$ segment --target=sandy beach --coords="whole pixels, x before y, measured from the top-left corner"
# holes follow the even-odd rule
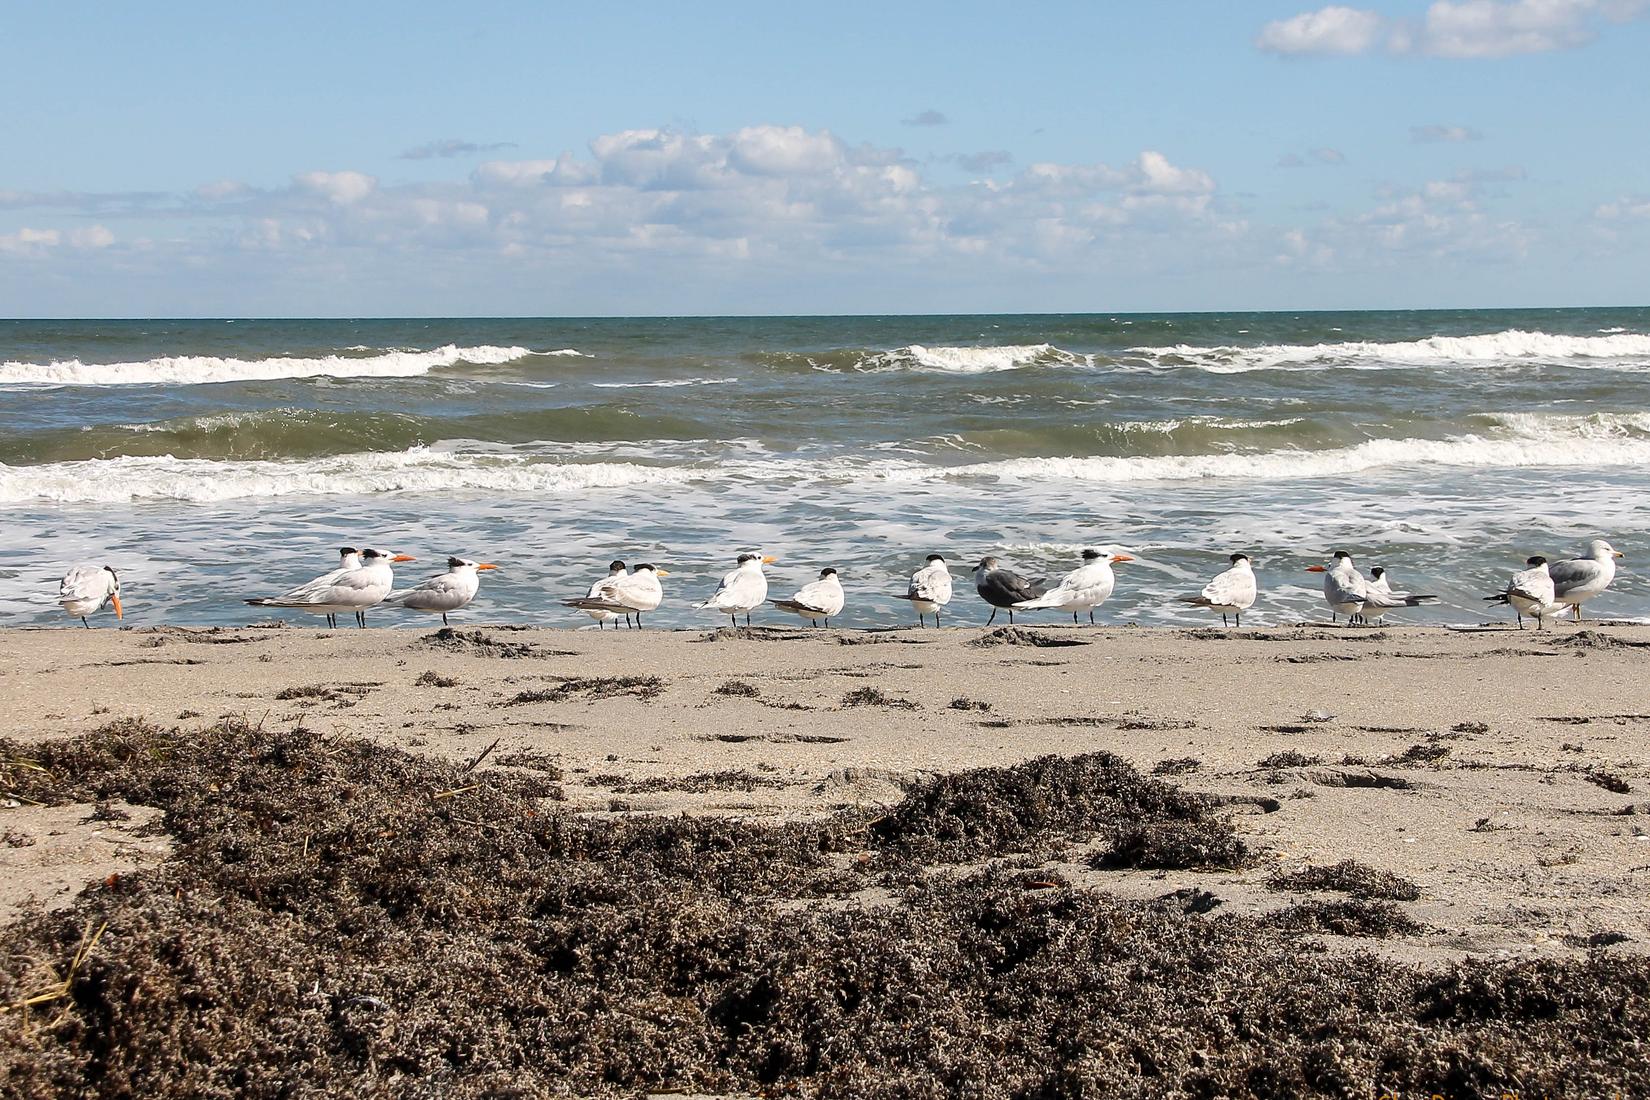
[[[1017,867],[1025,886],[1123,912],[1154,913],[1174,898],[1176,921],[1234,936],[1239,958],[1291,958],[1282,968],[1391,966],[1405,980],[1534,964],[1549,981],[1598,987],[1591,970],[1611,958],[1644,981],[1650,836],[1644,737],[1650,719],[1641,680],[1650,628],[1588,625],[1543,631],[1303,627],[1249,631],[1035,627],[864,632],[781,629],[603,633],[471,625],[436,631],[243,628],[0,632],[0,723],[12,802],[0,815],[12,997],[38,983],[42,936],[64,946],[143,907],[119,896],[234,834],[238,863],[271,836],[268,862],[314,858],[307,834],[295,858],[273,838],[286,814],[246,810],[260,826],[247,836],[199,813],[240,812],[236,769],[289,753],[362,754],[418,776],[444,816],[431,827],[493,843],[500,797],[569,828],[678,829],[705,822],[682,867],[730,844],[759,896],[751,913],[805,912],[828,921],[839,893],[860,912],[899,909],[897,882],[925,882],[924,861],[993,876]],[[945,798],[942,777],[1033,775],[970,771],[1110,753],[1139,773],[1120,788],[1030,787],[1015,805],[960,793],[933,845],[964,844],[960,855],[904,856],[906,871],[847,886],[765,886],[763,837],[813,838],[847,820],[873,832]],[[1148,820],[1174,787],[1194,801],[1168,811],[1218,828],[1236,857],[1117,858],[1117,829]],[[178,791],[178,779],[110,779],[137,755],[198,743],[207,791]],[[659,1071],[599,1079],[745,1096],[751,1076]],[[860,1089],[777,1073],[778,1091],[852,1094]],[[51,1065],[49,1041],[7,1068],[17,1083]],[[57,748],[54,787],[17,769]],[[1013,817],[1024,842],[972,845]],[[326,796],[312,821],[359,812]],[[852,857],[846,870],[880,866],[876,845]],[[491,1095],[463,1075],[447,1082],[461,1094]],[[429,854],[397,877],[435,871]],[[158,790],[167,818],[137,792]],[[1594,1052],[1607,1068],[1619,1051]]]
[[[1241,632],[1036,628],[1006,634],[984,630],[611,632],[505,629],[482,625],[443,632],[278,629],[15,631],[0,635],[0,736],[26,741],[72,737],[124,717],[194,727],[237,716],[268,728],[302,726],[464,763],[497,742],[478,775],[523,758],[559,767],[568,808],[587,813],[714,814],[773,823],[901,799],[904,784],[928,774],[1020,762],[1035,756],[1107,751],[1191,791],[1276,801],[1277,807],[1239,806],[1238,830],[1265,858],[1241,874],[1183,876],[1242,910],[1280,907],[1290,898],[1264,885],[1276,868],[1355,858],[1416,881],[1422,897],[1408,909],[1435,932],[1384,946],[1409,958],[1574,953],[1595,933],[1625,932],[1629,951],[1650,945],[1650,802],[1644,741],[1650,718],[1641,678],[1650,628],[1458,631],[1308,628]],[[28,848],[10,850],[7,903],[34,893]],[[1186,884],[1097,875],[1091,885],[1133,894]],[[8,828],[36,830],[27,808],[8,811]]]

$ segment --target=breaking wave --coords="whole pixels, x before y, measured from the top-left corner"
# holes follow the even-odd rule
[[[1407,368],[1441,365],[1469,366],[1512,363],[1562,364],[1621,368],[1628,361],[1637,368],[1650,368],[1650,335],[1629,333],[1589,336],[1558,335],[1517,329],[1470,336],[1434,336],[1414,341],[1392,342],[1354,341],[1306,345],[1212,346],[1179,345],[1129,348],[1129,352],[1157,366],[1191,366],[1222,374],[1272,369],[1307,369],[1331,365],[1358,369]]]
[[[101,386],[148,384],[186,385],[319,377],[411,377],[459,364],[498,365],[537,355],[569,356],[582,354],[571,348],[544,353],[516,347],[446,345],[432,350],[390,350],[371,355],[328,355],[314,358],[278,357],[251,360],[205,356],[162,357],[139,362],[87,363],[77,359],[40,364],[17,362],[0,363],[0,385]]]

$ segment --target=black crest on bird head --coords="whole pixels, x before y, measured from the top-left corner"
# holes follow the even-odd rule
[[[621,560],[612,560],[609,565],[610,572],[623,572],[627,567],[625,562]]]
[[[450,556],[447,560],[447,565],[451,568],[457,568],[467,564],[464,559],[459,558],[455,556]]]
[[[1529,566],[1534,567],[1546,564],[1548,559],[1543,556],[1537,555],[1528,558],[1526,564]]]
[[[1332,557],[1333,559],[1338,561],[1344,559],[1350,558],[1351,556],[1347,551],[1338,550],[1333,552]]]
[[[344,546],[339,549],[339,553],[341,557],[360,553],[356,548],[349,546]]]
[[[1247,555],[1240,553],[1234,553],[1229,556],[1229,561],[1235,564],[1240,561],[1248,561],[1249,559]]]
[[[837,575],[837,570],[831,567],[822,568],[820,575],[821,579],[829,576],[833,576]]]
[[[1371,575],[1377,579],[1383,576],[1386,571],[1384,567],[1376,567],[1371,570]]]
[[[656,567],[653,563],[647,562],[638,564],[635,568],[638,572],[643,570],[652,571],[656,571]]]
[[[925,560],[930,563],[937,562],[935,561],[943,562],[945,559],[940,554],[929,554]]]
[[[757,555],[749,553],[741,553],[737,559],[737,563],[741,565],[749,561],[757,560]]]

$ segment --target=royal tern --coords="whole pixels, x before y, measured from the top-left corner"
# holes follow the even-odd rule
[[[662,588],[657,578],[669,575],[668,571],[658,568],[651,563],[641,563],[628,575],[621,569],[593,586],[589,597],[564,601],[564,605],[585,611],[593,616],[604,613],[614,619],[622,615],[628,620],[634,614],[636,627],[641,629],[643,612],[654,611],[662,603]],[[615,562],[615,566],[623,566],[623,562]]]
[[[940,609],[951,601],[952,593],[952,577],[942,555],[929,554],[925,565],[911,576],[907,593],[903,596],[919,614],[919,625],[925,625],[924,616],[929,613],[934,614],[937,628],[940,620]]]
[[[1522,630],[1522,618],[1527,615],[1536,618],[1538,630],[1544,629],[1544,619],[1555,617],[1565,606],[1555,598],[1555,588],[1546,557],[1534,555],[1525,561],[1527,568],[1514,574],[1503,592],[1482,598],[1487,602],[1511,606],[1514,610],[1519,629]]]
[[[1135,560],[1127,554],[1086,549],[1082,553],[1083,564],[1063,577],[1057,586],[1037,597],[1016,602],[1009,609],[1030,610],[1048,609],[1072,612],[1074,625],[1080,612],[1088,612],[1089,622],[1094,623],[1093,609],[1103,604],[1114,591],[1116,581],[1111,565]]]
[[[448,624],[447,613],[464,608],[472,602],[479,590],[479,572],[497,569],[495,564],[451,556],[447,561],[447,572],[434,575],[414,587],[390,592],[384,599],[386,606],[398,606],[406,609],[441,614],[444,626]]]
[[[1368,608],[1385,609],[1404,606],[1419,606],[1438,602],[1437,596],[1373,590],[1370,582],[1356,568],[1350,555],[1344,551],[1334,551],[1329,566],[1317,565],[1308,567],[1307,572],[1324,573],[1324,597],[1332,611],[1332,623],[1337,614],[1345,614],[1351,624],[1366,624],[1367,619],[1364,613]]]
[[[1254,604],[1257,597],[1257,584],[1250,559],[1242,553],[1234,553],[1229,556],[1230,567],[1216,576],[1197,597],[1181,597],[1182,602],[1195,606],[1207,608],[1222,615],[1223,625],[1228,625],[1228,616],[1235,616],[1237,626],[1241,628],[1241,612]]]
[[[628,575],[628,566],[621,559],[610,562],[608,575],[592,584],[587,594],[586,600],[599,600],[602,588],[615,578]],[[604,628],[607,622],[616,622],[622,616],[619,612],[599,607],[581,609],[596,621],[599,629]],[[579,607],[578,601],[563,601],[566,606]],[[626,626],[630,626],[630,616],[627,612],[624,616]]]
[[[987,626],[993,623],[998,609],[1007,609],[1011,625],[1016,604],[1041,597],[1046,590],[1041,582],[1032,582],[1009,570],[1001,568],[996,558],[987,556],[976,565],[974,576],[977,594],[993,608]]]
[[[247,599],[246,603],[253,606],[295,609],[328,616],[329,624],[335,625],[335,614],[346,611],[354,612],[358,626],[365,627],[365,611],[381,603],[393,589],[393,572],[390,563],[413,561],[413,557],[403,554],[387,554],[371,549],[361,551],[361,565],[354,569],[334,571],[279,597]]]
[[[1556,603],[1571,606],[1573,620],[1581,621],[1581,605],[1606,590],[1613,581],[1616,573],[1615,559],[1625,556],[1604,539],[1594,539],[1589,545],[1588,553],[1584,556],[1552,563],[1548,569],[1554,584]]]
[[[827,567],[822,569],[817,580],[805,585],[795,593],[791,599],[770,601],[776,608],[793,613],[815,625],[822,619],[828,628],[830,618],[840,613],[845,604],[845,595],[836,569]]]
[[[361,554],[356,548],[347,546],[339,549],[340,560],[339,567],[312,580],[274,599],[279,603],[266,604],[259,601],[250,600],[246,601],[256,606],[286,606],[324,615],[330,628],[336,628],[336,612],[325,607],[315,607],[307,606],[310,596],[328,588],[345,574],[361,567]]]
[[[107,606],[112,606],[118,619],[124,618],[118,577],[113,567],[84,564],[71,567],[61,581],[58,601],[69,616],[81,618],[84,627],[90,628],[86,618]]]
[[[706,600],[693,606],[697,609],[711,609],[728,614],[736,627],[737,615],[743,613],[746,618],[746,625],[750,626],[750,612],[766,602],[769,584],[761,566],[777,561],[777,557],[743,553],[738,556],[736,569],[726,574],[713,594]]]
[[[1372,597],[1383,597],[1391,595],[1392,591],[1388,571],[1383,567],[1378,566],[1371,569],[1369,580],[1369,591]],[[1376,617],[1378,625],[1384,625],[1384,607]],[[1381,607],[1378,603],[1367,605]]]

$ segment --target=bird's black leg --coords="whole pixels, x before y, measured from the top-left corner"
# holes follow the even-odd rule
[[[994,621],[995,615],[997,613],[997,609],[993,607],[991,615],[988,619],[987,627],[991,626]]]
[[[89,624],[87,621],[86,617],[82,616],[83,627],[89,630]]]
[[[1091,625],[1096,625],[1093,611],[1092,608],[1089,612],[1089,618]]]
[[[641,614],[638,610],[635,615],[636,630],[642,629],[642,621]]]
[[[936,628],[938,628],[940,624],[940,611],[937,606],[935,614],[936,616]]]
[[[750,614],[748,611],[745,617],[746,621],[745,624],[748,629],[751,625]]]
[[[1074,611],[1073,616],[1074,625],[1079,625],[1079,620],[1078,613]]]
[[[919,627],[926,627],[925,617],[923,613],[919,612]]]
[[[1222,616],[1223,622],[1223,627],[1228,626],[1228,617],[1224,612]]]
[[[1014,622],[1014,611],[1012,607],[1008,609],[1008,618],[1011,626]]]
[[[443,625],[445,626],[449,625],[448,620],[447,613],[443,612],[442,615]]]

